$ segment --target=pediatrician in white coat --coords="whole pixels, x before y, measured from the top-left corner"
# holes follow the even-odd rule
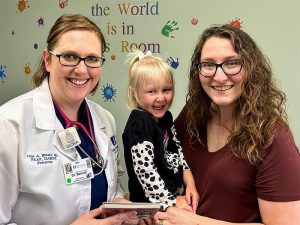
[[[123,201],[124,193],[117,178],[124,173],[118,162],[118,148],[115,137],[116,133],[115,121],[110,113],[97,104],[86,99],[87,95],[96,91],[104,62],[103,53],[105,45],[105,41],[100,29],[91,21],[82,15],[63,15],[55,23],[51,29],[47,41],[47,47],[44,51],[40,65],[33,77],[33,82],[35,89],[8,102],[0,107],[0,224],[15,224],[30,225],[39,224],[48,225],[111,224],[136,223],[131,219],[135,212],[122,213],[105,219],[99,219],[102,210],[100,206],[104,201]]]

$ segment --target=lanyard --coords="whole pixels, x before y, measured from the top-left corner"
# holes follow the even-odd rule
[[[87,119],[89,127],[90,132],[88,132],[88,131],[82,123],[75,121],[71,121],[64,113],[56,101],[53,98],[53,103],[54,103],[59,112],[66,124],[66,128],[68,128],[74,126],[78,127],[82,130],[85,135],[87,135],[93,144],[93,147],[96,158],[100,157],[99,156],[99,152],[95,142],[95,139],[92,126],[90,115],[87,104],[86,107],[86,111]]]

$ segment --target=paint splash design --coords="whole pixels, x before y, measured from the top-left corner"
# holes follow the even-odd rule
[[[116,91],[115,87],[114,89],[112,85],[108,84],[107,83],[105,87],[104,84],[102,88],[101,87],[102,92],[102,96],[105,102],[110,101],[108,102],[115,101],[114,98],[115,96],[116,98]]]
[[[24,68],[24,73],[27,75],[29,75],[31,72],[30,64],[29,63],[25,65]]]
[[[19,0],[18,4],[17,2],[17,7],[18,11],[22,14],[24,11],[25,10],[28,8],[30,8],[29,4],[28,6],[28,1],[23,0]]]
[[[236,28],[241,29],[242,25],[240,25],[244,22],[241,22],[240,18],[236,18],[236,19],[229,22],[228,25],[229,25]]]
[[[6,77],[5,70],[6,66],[2,65],[0,65],[0,78],[3,84],[4,82],[4,77]]]

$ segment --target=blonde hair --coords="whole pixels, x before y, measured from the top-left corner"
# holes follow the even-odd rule
[[[86,17],[79,14],[64,14],[58,18],[54,24],[49,32],[47,40],[47,49],[52,51],[60,39],[62,35],[69,31],[76,30],[80,30],[91,31],[95,33],[100,40],[102,49],[102,53],[104,52],[106,43],[103,35],[99,27],[92,21]],[[48,78],[50,74],[46,70],[44,62],[42,58],[41,58],[37,69],[32,78],[32,83],[34,87],[40,86],[45,78]],[[94,94],[98,87],[98,83],[90,93]]]
[[[141,50],[136,50],[129,54],[128,53],[128,58],[126,62],[130,61],[129,68],[129,82],[127,90],[126,101],[127,107],[132,110],[138,108],[140,104],[138,99],[137,92],[139,91],[148,84],[154,83],[158,82],[158,83],[163,81],[170,85],[174,92],[174,83],[173,74],[170,66],[161,58],[157,56],[152,55],[149,50],[145,55]]]

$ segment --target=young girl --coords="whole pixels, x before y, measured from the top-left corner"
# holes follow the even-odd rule
[[[129,178],[129,184],[130,200],[136,202],[159,202],[163,210],[170,206],[175,206],[180,207],[187,204],[191,207],[185,209],[195,212],[198,204],[199,196],[195,187],[194,179],[184,158],[180,144],[176,137],[176,132],[173,123],[172,113],[168,110],[173,100],[174,88],[174,82],[172,72],[170,66],[160,58],[152,55],[149,51],[144,56],[144,52],[136,51],[130,54],[129,83],[127,94],[127,105],[132,111],[127,122],[123,135],[123,139],[125,159]],[[184,184],[185,186],[185,197],[179,196],[184,193]]]

